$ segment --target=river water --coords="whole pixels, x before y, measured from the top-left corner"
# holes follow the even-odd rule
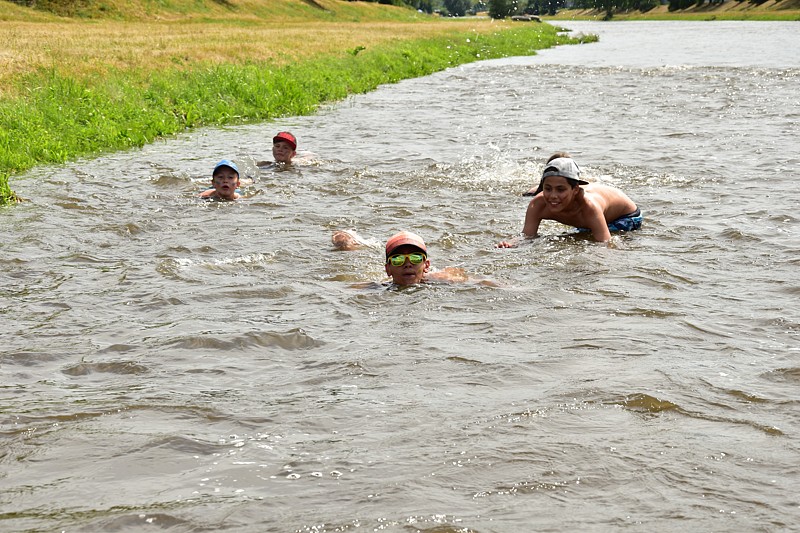
[[[573,22],[571,30],[600,35],[598,43],[545,50],[535,57],[482,62],[380,88],[303,117],[250,126],[200,130],[136,150],[29,172],[11,184],[29,202],[2,211],[0,403],[0,531],[464,532],[579,531],[789,531],[800,520],[800,280],[800,171],[800,42],[797,22]],[[600,246],[556,223],[543,223],[540,237],[512,250],[493,245],[520,232],[527,200],[519,194],[536,183],[546,157],[555,150],[571,151],[589,180],[620,186],[642,208],[644,228]],[[384,280],[381,246],[344,253],[332,250],[330,234],[347,227],[378,243],[404,227],[425,236],[434,268],[459,267],[498,286],[470,282],[395,290],[356,287],[358,283]],[[232,156],[256,182],[239,203],[204,203],[195,199],[216,160]],[[289,128],[314,159],[287,171],[255,170],[254,161],[269,157],[271,135]]]

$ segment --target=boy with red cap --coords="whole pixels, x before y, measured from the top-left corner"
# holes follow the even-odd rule
[[[266,166],[277,163],[278,164],[289,165],[296,154],[297,146],[297,141],[295,136],[289,132],[284,131],[277,134],[273,137],[273,146],[272,151],[275,162],[265,161],[258,162],[256,166]]]
[[[548,160],[538,187],[533,193],[534,197],[527,208],[523,230],[524,237],[536,237],[542,220],[552,220],[575,227],[582,231],[591,231],[595,241],[605,242],[611,239],[610,231],[631,231],[640,228],[642,221],[641,212],[635,203],[621,190],[603,184],[590,184],[580,178],[580,169],[571,157],[558,157]],[[496,247],[507,248],[517,246],[517,240],[500,242]]]

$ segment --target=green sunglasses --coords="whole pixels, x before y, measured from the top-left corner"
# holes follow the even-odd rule
[[[387,263],[391,263],[391,265],[397,267],[401,266],[405,264],[406,258],[413,265],[417,265],[421,263],[425,260],[427,256],[423,253],[412,253],[408,254],[393,254],[387,258]]]

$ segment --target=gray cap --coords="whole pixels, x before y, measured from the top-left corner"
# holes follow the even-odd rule
[[[559,176],[576,181],[580,185],[588,185],[589,182],[580,179],[581,170],[573,159],[565,157],[553,159],[546,164],[538,187],[533,195],[540,193],[543,189],[544,178],[554,176]]]

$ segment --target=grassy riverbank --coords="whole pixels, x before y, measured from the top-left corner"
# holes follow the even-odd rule
[[[559,35],[551,25],[516,23],[483,19],[438,19],[406,9],[378,4],[321,0],[309,4],[299,0],[208,2],[175,0],[167,10],[153,12],[153,2],[104,2],[102,11],[92,2],[84,2],[85,16],[106,18],[59,17],[0,1],[6,11],[0,43],[0,196],[9,201],[8,177],[38,165],[60,163],[80,157],[139,146],[195,127],[263,121],[279,117],[313,113],[321,103],[333,101],[407,78],[423,76],[448,67],[477,60],[516,55],[530,55],[543,48],[574,41]]]
[[[800,21],[800,0],[768,0],[758,5],[745,0],[726,0],[721,4],[706,4],[682,10],[669,11],[667,5],[661,5],[644,13],[638,11],[614,12],[612,21],[635,20],[694,20],[699,21],[732,20],[777,21]],[[544,18],[554,21],[577,20],[603,20],[606,12],[595,10],[561,10],[556,16]]]

